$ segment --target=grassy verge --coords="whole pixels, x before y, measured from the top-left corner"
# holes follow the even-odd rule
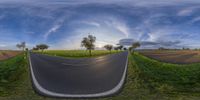
[[[51,55],[56,56],[69,57],[76,58],[91,57],[96,57],[98,56],[110,54],[110,51],[104,50],[92,50],[92,56],[89,55],[89,51],[83,50],[47,50],[43,52],[39,51],[35,51],[33,52],[37,52],[39,53]],[[117,53],[122,51],[118,51],[112,50],[111,53]]]
[[[0,61],[0,96],[3,96],[10,95],[11,92],[13,88],[14,85],[15,87],[15,82],[17,82],[20,77],[21,73],[23,73],[26,62],[24,59],[24,55],[22,54],[21,54],[17,56],[3,61]]]

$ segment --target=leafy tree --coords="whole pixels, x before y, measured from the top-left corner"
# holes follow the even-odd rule
[[[118,48],[121,50],[122,50],[123,46],[121,44]]]
[[[21,47],[24,52],[26,46],[26,42],[21,42],[21,43],[16,45],[17,48],[21,49]]]
[[[158,50],[165,50],[167,49],[163,47],[159,47]]]
[[[32,50],[39,50],[39,48],[35,47],[34,46]]]
[[[134,42],[136,43],[133,43],[129,49],[133,54],[134,52],[134,50],[139,47],[140,47],[140,43],[138,42]]]
[[[104,48],[110,51],[110,54],[112,49],[113,49],[113,45],[106,45],[105,44]]]
[[[113,49],[118,51],[120,49],[117,47],[113,47],[115,48]]]
[[[36,47],[39,51],[39,49],[43,51],[42,52],[46,49],[50,48],[49,47],[48,45],[44,44],[38,44],[40,45],[36,45]]]
[[[95,46],[94,44],[96,40],[96,37],[92,35],[88,35],[88,37],[84,37],[82,41],[81,42],[81,46],[87,48],[85,49],[89,50],[90,57],[92,55],[91,52],[91,50],[94,50]]]

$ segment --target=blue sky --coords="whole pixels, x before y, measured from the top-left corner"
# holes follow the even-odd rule
[[[51,49],[80,49],[80,42],[82,38],[88,35],[89,33],[97,37],[96,45],[99,49],[106,44],[118,44],[119,40],[124,39],[131,39],[134,41],[139,41],[143,44],[141,48],[156,48],[160,47],[175,48],[189,47],[190,48],[200,48],[200,1],[196,0],[103,0],[99,1],[95,0],[43,0],[42,2],[38,0],[0,0],[0,49],[16,49],[16,44],[23,41],[26,41],[28,47],[31,48],[37,44],[41,43],[45,43],[49,45]]]

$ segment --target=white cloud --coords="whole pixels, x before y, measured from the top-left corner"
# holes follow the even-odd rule
[[[6,45],[4,44],[0,44],[0,47],[6,47]]]
[[[191,7],[189,8],[183,9],[178,12],[177,15],[180,16],[188,16],[192,14],[194,9],[195,8]]]
[[[59,18],[61,19],[57,20],[53,26],[53,27],[50,28],[44,35],[44,39],[46,40],[50,34],[51,35],[53,33],[54,33],[61,27],[63,23],[65,18]]]
[[[51,29],[47,30],[49,31],[44,34],[44,38],[46,39],[49,38],[47,37],[58,30],[56,29],[59,29],[61,25],[59,24],[54,25]]]
[[[153,42],[165,41],[168,41],[168,37],[169,39],[168,35],[169,37],[171,33],[172,34],[171,30],[169,29],[156,29],[152,31],[148,33],[147,33],[149,37],[145,40]]]
[[[129,37],[130,32],[128,31],[130,31],[129,28],[124,21],[121,21],[121,20],[110,17],[106,20],[106,18],[104,22],[104,23],[108,25],[108,26],[117,30],[121,33],[125,35],[126,38]]]
[[[192,19],[191,23],[194,23],[200,21],[200,16],[197,17],[193,19]]]
[[[116,24],[116,26],[115,27],[127,37],[129,36],[129,30],[127,26],[123,24]]]
[[[97,27],[100,27],[100,24],[98,22],[92,21],[82,21],[81,23],[87,24],[90,25]]]

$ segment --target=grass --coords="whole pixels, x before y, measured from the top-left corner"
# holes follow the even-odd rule
[[[43,52],[39,51],[35,51],[33,52],[37,52],[39,53],[51,55],[55,56],[68,57],[76,58],[91,57],[95,57],[103,55],[110,54],[110,51],[106,50],[92,50],[92,56],[89,55],[89,51],[83,50],[46,50]],[[111,54],[112,53],[117,53],[122,51],[118,51],[112,50]]]
[[[26,61],[25,62],[24,57],[22,53],[21,55],[19,55],[15,57],[8,59],[9,60],[0,61],[0,96],[10,95],[9,94],[11,93],[8,91],[12,91],[12,87],[14,84],[12,83],[14,83],[18,80],[20,76],[23,71]]]
[[[190,94],[196,94],[196,92],[199,96],[200,90],[200,64],[199,64],[179,65],[175,64],[164,63],[153,60],[144,56],[138,55],[140,54],[135,54],[133,57],[134,60],[140,72],[139,75],[142,80],[146,83],[150,83],[148,85],[151,89],[152,91],[156,91],[173,94],[181,93],[185,94],[189,93]]]
[[[126,82],[121,92],[117,95],[110,97],[105,98],[89,99],[92,100],[199,100],[200,98],[199,84],[200,76],[199,72],[200,72],[199,64],[183,65],[170,64],[159,62],[138,54],[133,54],[135,55],[129,55],[128,71],[127,76]],[[40,96],[33,91],[29,74],[30,74],[29,71],[28,67],[22,67],[24,72],[23,73],[20,77],[13,90],[9,90],[13,92],[12,93],[12,94],[2,97],[0,97],[0,100],[54,100],[72,100],[70,99],[61,99],[51,98]]]
[[[133,55],[129,55],[129,60],[127,77],[125,85],[123,90],[120,94],[113,97],[105,98],[101,100],[199,100],[200,98],[200,87],[199,83],[200,79],[200,69],[199,64],[183,65],[171,64],[160,62],[157,61],[146,57],[136,53]]]

